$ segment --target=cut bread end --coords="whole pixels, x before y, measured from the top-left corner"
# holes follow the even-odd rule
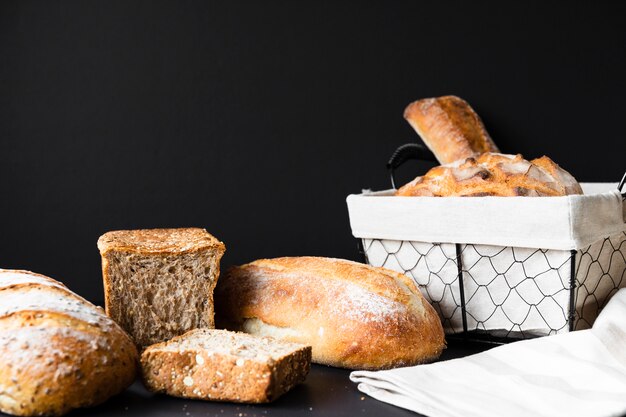
[[[311,355],[311,347],[300,344],[284,342],[266,337],[257,337],[242,333],[211,329],[196,329],[168,341],[148,347],[141,356],[142,377],[146,387],[152,391],[163,393],[178,397],[218,401],[249,403],[260,403],[273,401],[296,385],[304,380],[310,369]]]
[[[214,328],[213,292],[220,272],[220,261],[226,248],[203,229],[151,229],[147,230],[110,232],[100,237],[99,246],[101,252],[105,295],[105,308],[108,315],[130,334],[139,348],[167,340],[196,328]],[[159,244],[159,238],[166,239]]]

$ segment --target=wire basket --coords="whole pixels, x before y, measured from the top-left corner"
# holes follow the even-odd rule
[[[501,246],[464,243],[440,243],[411,240],[395,240],[372,238],[359,239],[359,249],[368,264],[387,268],[402,272],[413,279],[437,311],[448,336],[499,343],[528,338],[562,333],[590,327],[610,297],[619,289],[626,286],[626,231],[599,240],[580,250],[564,250]],[[388,164],[392,183],[395,189],[394,169],[409,159],[435,159],[424,147],[405,144],[395,152]],[[623,178],[619,186],[620,192],[625,182]]]

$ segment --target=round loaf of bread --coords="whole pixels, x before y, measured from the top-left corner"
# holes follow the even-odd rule
[[[72,292],[59,282],[45,276],[26,271],[0,269],[0,411],[17,416],[60,415],[76,408],[96,405],[122,391],[132,383],[135,377],[138,357],[136,349],[128,335],[99,308]]]
[[[286,257],[274,259],[259,260],[243,266],[232,268],[219,280],[216,292],[216,318],[218,325],[262,336],[270,336],[289,341],[312,345],[312,362],[353,369],[382,369],[416,364],[437,359],[445,345],[443,329],[435,310],[423,297],[413,281],[401,273],[345,260],[313,257]]]
[[[433,168],[424,175],[419,177],[397,190],[396,195],[401,196],[552,196],[561,196],[573,194],[582,194],[581,187],[571,174],[561,168],[549,158],[545,156],[531,161],[526,160],[520,155],[511,155],[495,153],[484,153],[484,154]]]

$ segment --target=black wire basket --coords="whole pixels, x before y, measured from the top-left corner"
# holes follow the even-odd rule
[[[578,250],[565,250],[513,247],[460,243],[447,243],[369,238],[359,239],[359,250],[368,264],[401,271],[413,279],[439,314],[448,337],[503,343],[520,339],[557,334],[590,327],[610,297],[619,289],[626,286],[626,232],[622,231]],[[401,145],[392,156],[387,166],[390,172],[392,187],[395,188],[394,170],[409,159],[434,160],[434,156],[420,144]],[[618,187],[624,201],[624,176]]]

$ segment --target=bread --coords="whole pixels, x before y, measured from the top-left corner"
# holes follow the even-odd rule
[[[442,97],[422,99],[412,103],[405,109],[404,117],[416,131],[441,164],[445,164],[477,155],[487,152],[500,152],[487,132],[480,118],[467,102],[456,96],[444,96]]]
[[[546,156],[530,161],[525,160],[521,155],[510,155],[490,153],[486,153],[479,156],[450,164],[432,168],[423,176],[417,178],[396,191],[396,196],[561,196],[573,194],[582,194],[582,190],[576,179]]]
[[[101,252],[106,312],[129,333],[140,348],[166,340],[198,327],[214,328],[213,290],[219,275],[220,260],[225,250],[224,244],[209,234],[206,230],[198,228],[182,228],[178,229],[152,229],[108,232],[98,239],[98,247]]]
[[[19,416],[61,415],[75,408],[93,406],[122,391],[132,383],[135,377],[138,357],[136,349],[128,335],[99,308],[73,293],[59,282],[45,276],[26,271],[0,269],[0,412]]]
[[[379,369],[412,365],[436,359],[444,347],[444,335],[441,323],[434,309],[423,297],[413,281],[405,275],[389,270],[340,259],[309,257],[287,257],[260,260],[238,267],[231,268],[216,287],[216,315],[217,325],[261,336],[270,336],[288,341],[312,345],[313,362],[352,369]]]
[[[270,338],[258,338],[242,333],[238,333],[222,330],[196,329],[168,341],[148,347],[141,355],[142,376],[145,384],[150,390],[179,397],[207,400],[252,403],[271,402],[297,384],[303,381],[310,370],[311,348],[303,345],[278,341]]]

